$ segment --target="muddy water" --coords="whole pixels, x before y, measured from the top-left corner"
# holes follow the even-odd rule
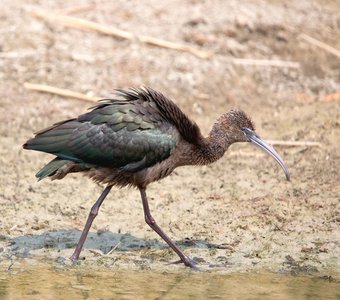
[[[317,278],[290,276],[270,273],[260,274],[239,273],[226,275],[187,270],[175,273],[146,271],[112,270],[91,270],[75,267],[66,269],[50,265],[41,264],[33,266],[26,266],[22,265],[18,268],[11,268],[7,271],[0,273],[0,299],[340,299],[340,287],[338,283],[324,278]]]

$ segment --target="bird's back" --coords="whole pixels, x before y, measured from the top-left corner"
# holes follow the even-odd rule
[[[112,99],[102,100],[90,111],[74,119],[63,121],[37,133],[35,137],[27,141],[23,148],[51,153],[57,156],[52,166],[41,170],[37,175],[41,177],[51,176],[60,168],[61,162],[71,162],[78,165],[79,170],[96,167],[114,168],[127,172],[136,172],[154,165],[168,158],[176,146],[180,137],[190,143],[194,143],[201,136],[198,126],[187,117],[173,102],[154,90],[147,88],[142,89],[131,89],[126,91],[120,90],[119,94],[123,100]]]

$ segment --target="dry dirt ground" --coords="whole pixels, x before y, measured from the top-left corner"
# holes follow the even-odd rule
[[[272,160],[251,145],[235,144],[217,164],[201,167],[181,167],[163,181],[150,185],[148,192],[152,212],[162,228],[204,269],[226,272],[265,270],[297,274],[304,273],[340,279],[340,230],[340,170],[340,101],[340,57],[309,43],[301,34],[306,34],[340,50],[340,2],[335,0],[275,1],[198,1],[192,0],[170,1],[67,1],[34,1],[2,0],[0,14],[0,133],[0,188],[1,217],[0,222],[0,265],[2,270],[23,260],[50,260],[67,264],[90,209],[103,188],[79,174],[67,176],[63,181],[37,181],[33,174],[51,159],[50,155],[22,150],[22,144],[37,131],[58,121],[76,116],[90,107],[89,103],[26,90],[23,82],[42,83],[102,97],[113,97],[115,88],[146,85],[161,91],[176,102],[207,133],[216,118],[225,111],[237,107],[249,113],[257,126],[258,134],[268,140],[303,141],[317,141],[322,146],[276,147],[291,171],[291,182],[286,181],[283,173]],[[113,189],[94,223],[82,256],[81,265],[91,268],[121,268],[182,269],[182,265],[167,265],[178,259],[145,223],[138,190]],[[209,59],[201,59],[191,54],[143,44],[137,40],[129,41],[67,27],[55,21],[40,21],[31,14],[38,9],[52,13],[65,13],[132,32],[190,45],[212,53]],[[262,59],[292,61],[300,64],[277,67],[236,64],[233,58]]]

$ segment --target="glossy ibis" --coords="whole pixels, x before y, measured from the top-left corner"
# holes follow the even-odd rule
[[[96,216],[101,205],[113,186],[123,187],[128,186],[138,187],[141,195],[146,223],[175,251],[186,266],[194,267],[195,263],[182,252],[178,247],[162,230],[151,215],[146,194],[146,188],[149,183],[159,180],[171,174],[176,167],[187,165],[205,165],[216,161],[222,157],[230,145],[236,142],[249,142],[259,147],[272,156],[283,169],[288,181],[289,177],[288,170],[278,153],[255,133],[253,123],[244,112],[236,109],[227,112],[220,116],[214,125],[208,137],[203,137],[197,124],[189,119],[180,109],[177,105],[160,93],[150,88],[135,88],[127,90],[117,90],[120,99],[108,99],[102,100],[88,112],[76,118],[63,121],[36,133],[35,137],[27,141],[22,147],[53,154],[57,156],[40,170],[36,175],[40,180],[46,177],[53,179],[61,179],[70,172],[82,172],[97,182],[104,183],[106,187],[92,208],[77,246],[71,257],[71,261],[76,261],[79,257],[82,248],[93,221]]]

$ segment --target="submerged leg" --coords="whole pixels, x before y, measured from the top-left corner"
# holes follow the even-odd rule
[[[150,212],[150,211],[146,194],[145,189],[140,188],[140,192],[141,194],[144,212],[145,220],[148,225],[170,246],[177,254],[185,265],[191,267],[191,268],[195,268],[195,262],[185,255],[179,247],[167,236],[157,224]]]
[[[112,187],[112,185],[110,185],[105,188],[100,196],[91,209],[89,215],[82,233],[78,243],[70,259],[74,262],[78,259],[81,251],[90,229],[93,221],[97,215],[100,207],[106,197],[110,191]]]

